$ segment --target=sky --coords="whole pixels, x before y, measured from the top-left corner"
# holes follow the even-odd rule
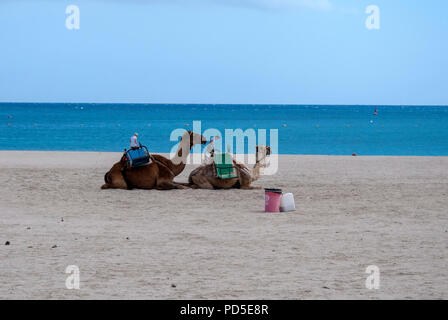
[[[411,0],[115,0],[0,0],[0,102],[76,102],[266,104],[323,104],[410,105],[448,105],[448,0],[417,1]],[[66,26],[66,7],[74,4],[80,9],[80,30],[69,30]],[[366,29],[366,8],[375,4],[380,10],[380,29]]]

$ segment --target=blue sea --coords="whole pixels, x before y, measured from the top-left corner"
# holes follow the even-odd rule
[[[170,141],[170,134],[175,128],[191,129],[194,121],[201,121],[202,131],[213,127],[224,133],[224,129],[278,129],[278,153],[286,154],[350,155],[354,153],[361,155],[417,155],[448,156],[448,106],[346,106],[300,105],[241,105],[173,104],[99,104],[77,103],[52,104],[42,103],[0,103],[0,150],[58,150],[81,151],[112,151],[119,152],[128,147],[129,139],[134,132],[139,132],[139,140],[154,152],[169,152],[176,142]],[[377,115],[372,114],[377,107]]]

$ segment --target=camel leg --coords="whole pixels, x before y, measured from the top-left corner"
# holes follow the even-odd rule
[[[259,188],[261,187],[255,187],[251,186],[251,182],[249,177],[249,179],[246,179],[242,177],[241,176],[239,180],[240,184],[239,188],[245,190],[261,189]]]
[[[198,188],[203,189],[208,189],[213,190],[214,188],[212,184],[204,177],[200,176],[192,176],[192,180],[193,182]]]
[[[184,189],[184,187],[182,185],[174,183],[175,182],[171,182],[165,181],[167,182],[162,182],[157,184],[156,189],[159,190],[165,190],[180,189]]]
[[[178,183],[181,185],[187,188],[194,189],[199,189],[199,186],[195,185],[197,184],[191,183]]]
[[[189,187],[189,185],[185,185],[182,183],[174,182],[173,180],[172,185],[173,183],[176,187],[177,186],[178,189],[185,189],[185,187]]]
[[[126,184],[127,183],[121,184],[117,184],[113,183],[115,184],[105,184],[101,186],[101,189],[122,189],[127,190],[129,189]]]
[[[256,186],[244,185],[239,189],[248,190],[262,189],[263,188]]]
[[[110,183],[106,183],[100,187],[102,188],[100,189],[128,189],[128,186],[121,173],[122,172],[119,173],[111,174],[110,177],[111,180]]]
[[[193,188],[194,184],[188,183],[176,182],[172,182],[174,183],[185,187],[192,188]]]

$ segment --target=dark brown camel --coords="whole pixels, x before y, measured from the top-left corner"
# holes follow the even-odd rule
[[[172,180],[184,170],[188,156],[192,147],[196,144],[206,144],[206,139],[201,135],[187,130],[182,137],[175,157],[170,160],[160,155],[152,155],[152,160],[148,165],[132,168],[125,168],[125,161],[122,160],[114,164],[112,168],[105,174],[105,184],[100,188],[105,189],[113,188],[116,189],[131,189],[135,188],[142,189],[156,189],[160,190],[179,189],[185,188]]]

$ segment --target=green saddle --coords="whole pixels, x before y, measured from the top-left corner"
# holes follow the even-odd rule
[[[213,155],[217,178],[224,179],[236,178],[237,176],[236,170],[233,164],[233,160],[231,155],[228,153],[216,153]]]

